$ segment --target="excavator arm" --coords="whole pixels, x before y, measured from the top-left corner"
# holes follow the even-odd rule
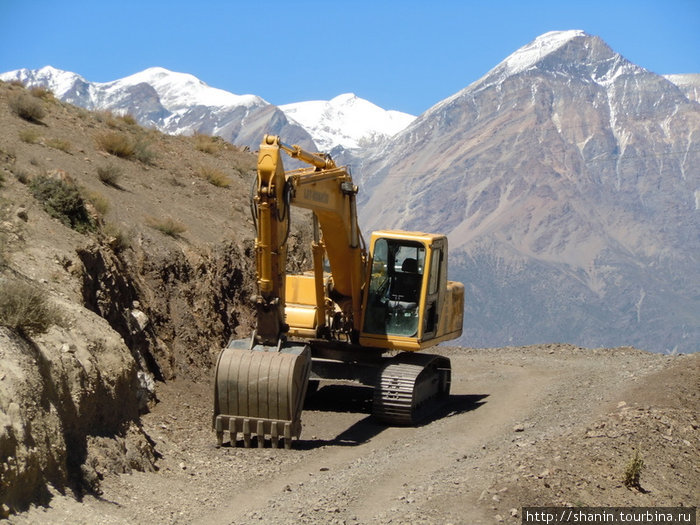
[[[312,247],[314,258],[314,287],[316,299],[316,331],[322,332],[327,323],[324,313],[326,292],[322,265],[324,256],[329,260],[331,292],[340,306],[344,321],[355,340],[361,328],[362,292],[366,277],[367,258],[358,224],[355,198],[358,190],[345,167],[337,167],[330,157],[312,154],[295,145],[291,146],[284,143],[278,137],[266,135],[259,151],[257,186],[253,206],[257,220],[256,251],[257,278],[260,295],[255,298],[257,309],[257,327],[256,336],[260,344],[275,344],[285,336],[288,328],[284,321],[286,278],[286,242],[290,226],[290,205],[313,211],[317,234]],[[281,151],[311,166],[285,173],[282,167]]]

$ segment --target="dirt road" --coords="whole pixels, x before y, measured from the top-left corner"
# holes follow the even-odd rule
[[[520,506],[531,504],[697,504],[700,457],[697,434],[697,394],[685,393],[675,407],[655,390],[665,388],[657,377],[669,370],[679,389],[700,385],[697,356],[666,357],[628,349],[583,350],[565,344],[485,350],[446,348],[439,351],[452,359],[453,379],[451,400],[440,417],[416,428],[387,428],[370,418],[371,390],[336,384],[324,385],[303,411],[303,435],[293,450],[215,448],[215,437],[210,427],[212,393],[209,385],[174,382],[159,387],[160,403],[144,419],[144,427],[160,455],[158,472],[104,476],[102,497],[85,497],[81,503],[57,493],[49,509],[35,508],[10,520],[15,524],[40,523],[199,523],[203,524],[284,523],[519,523]],[[629,490],[621,484],[621,475],[633,449],[641,449],[655,471],[645,474],[646,492]],[[658,446],[656,437],[654,407],[670,418],[672,431]],[[601,423],[613,438],[587,435]],[[616,438],[613,432],[635,423],[632,442],[624,431]],[[672,467],[665,465],[665,450],[674,460]],[[648,416],[635,418],[639,410]]]

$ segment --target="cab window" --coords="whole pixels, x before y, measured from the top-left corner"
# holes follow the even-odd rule
[[[365,314],[364,331],[368,333],[406,336],[411,337],[417,335],[419,314],[420,296],[424,272],[425,256],[425,247],[417,242],[381,238],[376,241],[374,247],[372,271],[370,279],[367,307]]]

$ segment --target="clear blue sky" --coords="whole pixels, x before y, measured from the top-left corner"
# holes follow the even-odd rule
[[[615,50],[637,64],[657,73],[700,73],[700,0],[549,1],[447,0],[268,1],[96,0],[92,1],[0,0],[0,72],[21,68],[38,68],[47,65],[78,73],[89,81],[111,81],[155,65],[195,75],[210,85],[239,94],[254,93],[275,104],[329,98],[350,91],[385,108],[417,114],[473,82],[522,45],[550,30],[580,29],[604,39]]]

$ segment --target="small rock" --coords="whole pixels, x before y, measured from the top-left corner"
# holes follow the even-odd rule
[[[187,467],[185,463],[180,461],[179,466],[182,470],[186,470]]]
[[[514,508],[511,508],[510,511],[510,515],[513,517],[517,517],[518,515],[518,509]]]
[[[331,470],[327,467],[322,467],[319,469],[321,472],[325,472]]]
[[[518,424],[513,427],[513,431],[516,432],[522,432],[526,429],[525,428],[523,424]]]

